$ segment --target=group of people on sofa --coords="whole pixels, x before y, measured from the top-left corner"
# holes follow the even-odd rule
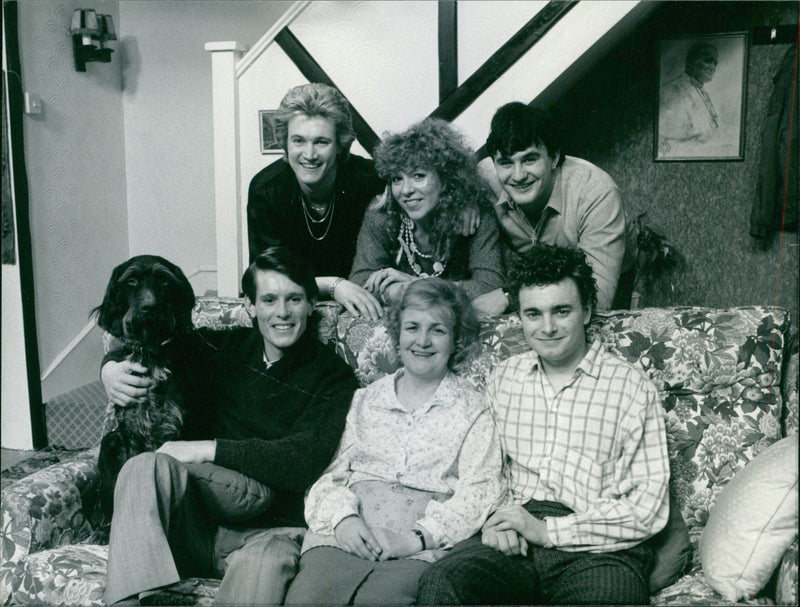
[[[501,107],[492,119],[487,161],[478,166],[462,137],[446,122],[429,118],[382,140],[374,151],[374,163],[348,153],[354,136],[346,101],[334,88],[312,83],[288,91],[275,130],[286,157],[255,175],[249,188],[248,221],[251,263],[241,281],[253,327],[221,331],[202,329],[187,360],[198,382],[187,408],[186,436],[128,460],[118,478],[111,526],[106,597],[107,604],[162,604],[165,589],[187,577],[221,577],[217,605],[649,603],[648,578],[655,556],[646,541],[667,523],[669,468],[662,408],[656,388],[644,375],[585,336],[593,311],[612,306],[625,265],[625,222],[619,190],[608,175],[588,162],[563,155],[554,125],[547,112],[514,102]],[[327,296],[355,315],[383,319],[402,366],[397,372],[360,389],[349,365],[316,339],[314,304]],[[529,351],[499,363],[481,394],[457,375],[471,357],[479,329],[478,314],[499,314],[509,308],[518,312]],[[274,497],[268,510],[250,520],[233,522],[204,502],[189,465],[208,462],[268,486]],[[141,364],[106,360],[100,373],[111,401],[125,407],[144,395],[152,384]]]

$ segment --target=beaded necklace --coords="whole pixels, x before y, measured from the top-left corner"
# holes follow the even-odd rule
[[[401,246],[397,256],[396,262],[398,265],[404,252],[412,271],[421,278],[434,277],[440,276],[444,272],[447,262],[446,258],[442,261],[436,260],[433,264],[433,273],[429,273],[423,272],[421,267],[417,260],[417,256],[424,259],[433,259],[433,254],[427,254],[420,251],[415,241],[413,234],[414,226],[413,222],[410,218],[403,214],[401,217],[401,222],[398,240]]]

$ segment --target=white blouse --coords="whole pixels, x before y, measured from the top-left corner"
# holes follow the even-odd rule
[[[488,404],[484,396],[450,372],[446,375],[429,401],[414,411],[409,413],[398,400],[395,391],[396,380],[405,372],[401,369],[355,392],[336,457],[325,472],[309,491],[305,503],[305,517],[311,532],[331,536],[338,522],[350,515],[364,515],[363,508],[380,509],[381,504],[360,504],[359,495],[375,495],[374,490],[360,491],[352,486],[370,487],[373,481],[387,485],[388,489],[377,493],[396,493],[401,501],[404,494],[415,494],[419,491],[434,494],[425,504],[421,516],[412,526],[425,528],[435,540],[431,549],[447,548],[477,532],[503,496],[500,442]],[[413,508],[410,498],[407,507]]]

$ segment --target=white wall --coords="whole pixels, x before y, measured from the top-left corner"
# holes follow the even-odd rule
[[[216,263],[211,82],[211,56],[203,49],[206,42],[214,40],[236,40],[246,45],[252,45],[292,3],[255,1],[123,1],[119,3],[125,60],[123,101],[126,168],[128,235],[131,255],[148,253],[162,255],[182,267],[188,275],[194,274],[193,286],[202,294],[205,288],[216,289],[214,271]]]
[[[28,180],[37,334],[40,368],[44,371],[88,324],[90,311],[100,302],[114,260],[128,253],[125,202],[125,172],[122,136],[121,68],[117,51],[111,64],[91,63],[83,74],[75,71],[69,30],[73,9],[90,8],[111,15],[115,23],[120,22],[116,2],[38,1],[18,2],[20,58],[23,90],[40,96],[44,104],[42,114],[23,116],[25,162]],[[59,382],[45,382],[42,387],[44,399],[97,378],[97,365],[81,364]],[[98,360],[102,353],[99,340],[88,339],[80,344],[84,358]],[[15,403],[25,415],[29,406]],[[7,417],[4,402],[3,421]]]

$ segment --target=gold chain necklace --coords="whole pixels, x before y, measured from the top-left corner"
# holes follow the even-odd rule
[[[336,199],[335,191],[329,205],[321,218],[315,220],[308,207],[309,203],[306,202],[305,196],[301,192],[301,203],[308,232],[311,237],[316,241],[322,241],[327,235],[331,227]],[[322,236],[317,236],[312,229],[312,225],[319,225],[327,222]]]

